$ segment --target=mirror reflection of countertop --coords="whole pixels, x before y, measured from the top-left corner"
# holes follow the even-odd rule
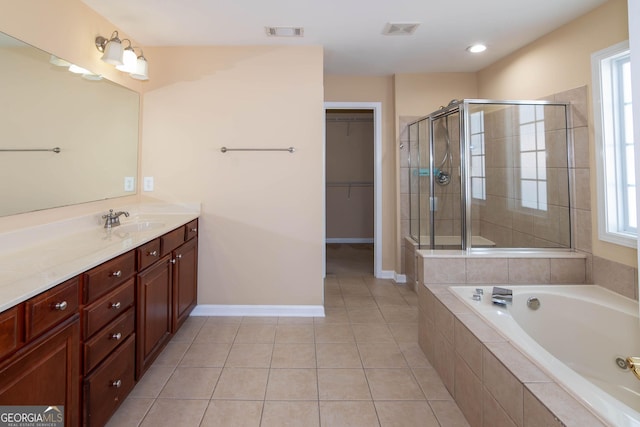
[[[104,221],[101,217],[105,212],[98,213],[0,234],[0,312],[8,309],[77,275],[156,238],[199,217],[200,213],[199,204],[179,205],[154,203],[121,206],[113,210],[122,210],[130,212],[130,218],[121,217],[121,225],[110,229],[104,229]]]

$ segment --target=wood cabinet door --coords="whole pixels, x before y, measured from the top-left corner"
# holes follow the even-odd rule
[[[172,333],[175,333],[189,315],[197,302],[197,275],[198,259],[198,238],[193,238],[174,251],[174,259],[176,260],[173,271],[173,318]]]
[[[171,286],[172,280],[172,259],[170,255],[162,258],[157,263],[137,275],[137,306],[136,333],[137,339],[136,348],[137,352],[136,379],[139,379],[164,347],[171,335],[172,319],[172,291]]]
[[[16,406],[21,405],[64,406],[65,426],[79,426],[80,356],[79,348],[80,332],[78,314],[24,347],[0,365],[0,405],[7,405]]]

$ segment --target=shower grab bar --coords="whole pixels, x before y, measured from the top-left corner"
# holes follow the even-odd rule
[[[223,146],[220,150],[223,154],[224,153],[231,151],[285,151],[289,151],[287,152],[292,153],[296,152],[294,147],[282,148],[228,148]]]
[[[61,150],[59,147],[55,147],[51,149],[0,149],[0,152],[52,152],[56,153],[56,154],[61,152]]]

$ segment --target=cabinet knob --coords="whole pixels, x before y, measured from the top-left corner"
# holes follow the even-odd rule
[[[122,384],[122,381],[120,380],[116,380],[112,382],[111,385],[112,386],[116,388],[120,388]]]
[[[63,311],[67,308],[68,304],[66,301],[62,301],[62,302],[57,303],[54,305],[54,309],[59,311]]]
[[[170,259],[169,262],[173,264],[176,264],[176,261],[178,260],[174,259]]]
[[[195,233],[199,230],[197,228],[191,228],[191,232]]]
[[[176,260],[177,258],[178,260],[182,258],[182,254],[177,254],[176,256]]]
[[[114,277],[121,277],[122,275],[122,271],[120,270],[117,271],[112,273],[111,276]]]
[[[158,256],[158,252],[157,250],[153,250],[155,251],[148,252],[148,256],[150,256],[154,257]]]
[[[115,333],[111,335],[111,339],[118,340],[120,340],[122,338],[122,334],[118,332],[119,333]]]
[[[111,303],[111,308],[115,309],[117,309],[115,310],[120,309],[121,305],[121,302]]]

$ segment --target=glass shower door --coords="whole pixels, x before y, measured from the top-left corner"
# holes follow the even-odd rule
[[[430,166],[431,185],[430,209],[433,220],[431,233],[433,249],[462,249],[462,219],[461,208],[462,204],[461,189],[460,146],[460,112],[458,108],[431,119],[432,151]]]

